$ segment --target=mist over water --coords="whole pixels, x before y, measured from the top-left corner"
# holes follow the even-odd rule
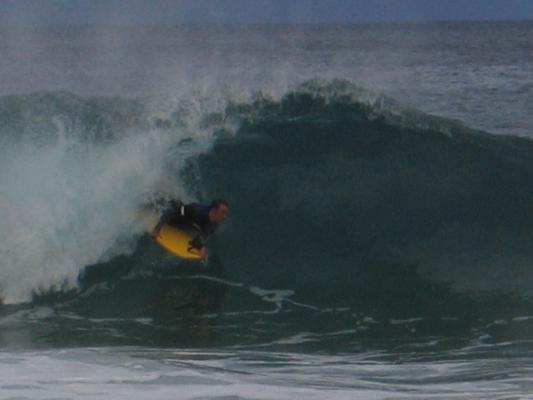
[[[225,93],[246,98],[258,91],[279,98],[291,87],[313,78],[330,79],[339,78],[351,80],[360,86],[385,94],[431,114],[458,119],[473,127],[502,134],[531,135],[532,122],[527,107],[532,85],[530,68],[531,40],[531,21],[510,23],[449,23],[333,25],[276,25],[113,27],[108,26],[31,28],[2,28],[1,43],[4,56],[0,62],[0,92],[4,94],[25,93],[46,90],[66,90],[82,95],[131,96],[166,95],[172,98],[192,98],[191,93],[199,93],[210,99],[219,98],[215,93]]]

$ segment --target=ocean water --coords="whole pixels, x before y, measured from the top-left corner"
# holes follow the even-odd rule
[[[406,24],[135,27],[96,27],[0,28],[0,294],[0,399],[82,398],[233,399],[512,399],[533,398],[533,291],[531,270],[533,231],[533,118],[529,104],[533,96],[533,24],[529,22],[467,22]],[[141,204],[160,194],[201,201],[224,196],[231,205],[231,216],[210,243],[208,264],[184,262],[162,251],[145,233],[136,213]]]

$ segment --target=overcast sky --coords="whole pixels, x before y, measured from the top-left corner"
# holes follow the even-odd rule
[[[192,23],[310,23],[333,22],[413,21],[430,20],[508,20],[533,19],[533,0],[0,0],[0,24],[5,25],[28,24],[32,25],[65,24],[167,24]]]

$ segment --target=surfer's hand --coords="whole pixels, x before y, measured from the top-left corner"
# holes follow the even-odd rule
[[[199,254],[201,259],[203,260],[207,260],[208,255],[206,247],[204,246],[199,249]]]

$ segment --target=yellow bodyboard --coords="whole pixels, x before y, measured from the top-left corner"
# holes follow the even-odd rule
[[[159,245],[172,254],[185,259],[198,260],[202,259],[198,250],[191,247],[190,243],[193,238],[189,233],[174,227],[165,224],[162,227],[158,235],[154,239]],[[147,231],[151,234],[159,219],[159,214],[153,211],[145,209],[139,212],[139,218],[143,221]]]
[[[199,252],[196,248],[191,248],[190,242],[194,238],[187,233],[181,230],[165,224],[162,227],[158,235],[154,238],[157,243],[171,253],[179,257],[186,259],[201,259]]]

